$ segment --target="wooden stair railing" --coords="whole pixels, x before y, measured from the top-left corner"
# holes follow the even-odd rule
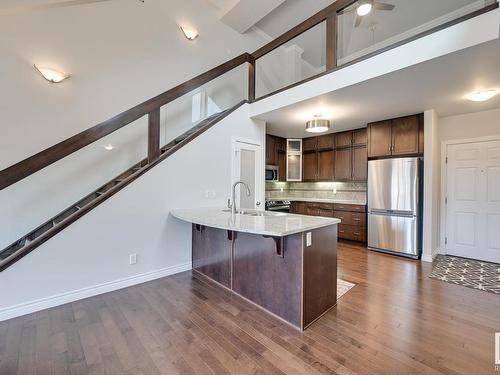
[[[247,100],[241,102],[229,109],[211,116],[159,149],[159,156],[154,160],[150,161],[149,157],[139,162],[133,166],[60,213],[47,221],[0,252],[0,272],[13,264],[84,215],[112,196],[153,167],[164,160],[187,144],[223,119],[242,105],[248,102]]]

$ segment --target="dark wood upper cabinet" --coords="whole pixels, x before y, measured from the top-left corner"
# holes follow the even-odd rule
[[[310,137],[308,138],[304,138],[302,141],[302,146],[303,152],[312,152],[317,150],[318,141],[318,137]]]
[[[317,149],[319,150],[332,149],[335,147],[335,135],[333,134],[325,134],[327,135],[319,136],[317,139]]]
[[[396,156],[417,156],[423,154],[423,124],[422,115],[420,114],[372,123],[368,124],[368,157],[372,158]]]
[[[286,153],[286,139],[284,138],[279,137],[275,137],[275,146],[276,152],[281,153]]]
[[[276,153],[275,142],[276,137],[266,134],[266,165],[277,165]]]
[[[333,150],[324,150],[318,152],[318,171],[317,180],[324,181],[333,181],[334,177],[335,153]]]
[[[335,148],[351,147],[353,142],[353,133],[352,131],[348,131],[346,132],[336,133],[335,136]]]
[[[286,180],[286,153],[282,152],[279,152],[278,155],[278,160],[279,174],[278,179],[279,177],[279,181],[285,182]]]
[[[419,115],[419,154],[422,155],[424,154],[424,115],[423,113]]]
[[[352,160],[353,158],[352,167],[352,181],[367,181],[368,163],[368,156],[367,147],[354,147],[353,150]]]
[[[318,153],[314,152],[310,152],[308,153],[304,153],[303,156],[303,180],[306,181],[313,181],[317,180],[318,176]]]
[[[363,129],[358,129],[353,131],[353,145],[356,146],[362,146],[367,145],[367,128],[361,128]]]
[[[368,157],[378,157],[391,156],[392,146],[392,124],[391,120],[368,124]]]
[[[346,148],[344,149],[340,149],[335,151],[335,162],[334,177],[336,181],[350,181],[352,177],[352,148]]]
[[[400,118],[392,120],[392,155],[419,155],[419,121],[418,116],[410,116],[408,117]]]

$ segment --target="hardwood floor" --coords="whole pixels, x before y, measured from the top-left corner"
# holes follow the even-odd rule
[[[428,279],[432,265],[371,252],[356,245],[341,243],[339,247],[339,278],[358,284],[339,300],[338,305],[305,332],[300,332],[214,285],[195,279],[187,272],[0,323],[0,374],[230,374],[494,374],[494,331],[500,331],[500,296]]]

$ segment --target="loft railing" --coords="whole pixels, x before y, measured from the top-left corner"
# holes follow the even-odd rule
[[[349,19],[355,11],[352,7],[356,5],[357,1],[349,0],[338,0],[332,4],[252,53],[245,53],[116,116],[65,140],[5,169],[0,172],[0,191],[35,173],[61,159],[147,115],[148,119],[148,161],[152,162],[160,156],[160,108],[165,105],[243,64],[248,62],[248,102],[260,100],[307,81],[358,62],[388,50],[498,8],[498,2],[491,0],[469,1],[466,6],[456,7],[450,12],[425,21],[423,25],[429,26],[423,29],[421,24],[415,27],[416,32],[412,34],[402,29],[399,40],[396,34],[386,38],[386,43],[382,41],[372,43],[372,48],[358,48],[352,53],[353,59],[345,54],[351,48],[345,44],[349,37]],[[272,62],[272,54],[284,46],[281,56],[275,56],[275,61],[295,62],[295,70],[280,81],[271,68],[266,78],[266,65],[264,60],[268,58]],[[320,41],[320,56],[305,57],[297,38],[307,38]],[[381,0],[395,5],[404,10],[404,2],[393,0]],[[425,0],[418,3],[418,7],[426,7],[425,1],[435,4],[435,0]],[[313,33],[320,38],[308,38],[307,33]],[[282,65],[277,65],[280,72],[287,71]],[[258,89],[266,84],[267,80],[269,87],[262,89]]]

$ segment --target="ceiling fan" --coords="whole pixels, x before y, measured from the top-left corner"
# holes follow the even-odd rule
[[[359,27],[362,21],[364,16],[368,15],[372,10],[390,11],[394,10],[395,6],[396,5],[384,3],[373,0],[359,0],[354,3],[354,7],[346,11],[345,13],[351,12],[355,10],[357,14],[356,13],[355,27]]]
[[[43,10],[57,8],[61,8],[80,5],[96,3],[112,1],[110,0],[54,0],[50,1],[47,1],[35,3],[35,4],[19,6],[9,7],[0,7],[0,14],[22,13],[40,10]],[[144,0],[137,0],[143,3],[146,1]]]

